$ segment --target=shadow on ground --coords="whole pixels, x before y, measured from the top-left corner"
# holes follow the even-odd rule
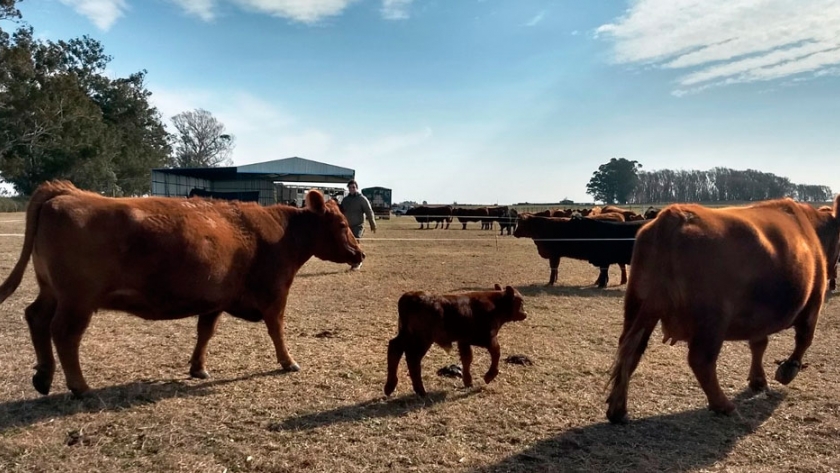
[[[708,468],[725,459],[740,439],[752,433],[769,418],[785,397],[782,393],[772,391],[755,395],[746,390],[732,400],[737,404],[737,412],[728,417],[714,414],[704,408],[680,413],[632,420],[628,425],[612,425],[606,422],[568,430],[559,435],[541,441],[526,450],[505,459],[496,464],[475,470],[484,473],[537,471],[544,472],[577,472],[672,471],[683,472]]]

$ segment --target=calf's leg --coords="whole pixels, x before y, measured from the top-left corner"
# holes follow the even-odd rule
[[[626,266],[625,264],[621,264],[619,265],[621,272],[620,286],[626,284],[628,280],[627,275]]]
[[[470,369],[473,358],[473,355],[471,347],[467,342],[459,342],[458,345],[459,353],[462,365],[462,378],[465,387],[472,387],[472,377]]]
[[[599,288],[604,288],[608,285],[609,278],[608,274],[609,266],[603,266],[599,268],[599,274],[598,278],[594,284]]]
[[[499,372],[500,348],[497,337],[495,335],[491,340],[491,341],[488,347],[488,351],[491,357],[491,362],[490,367],[488,371],[484,377],[485,383],[489,383],[493,381],[497,376]]]
[[[422,376],[421,361],[431,346],[431,342],[413,341],[406,347],[405,355],[407,364],[413,387],[415,393],[422,397],[426,397],[426,392],[423,385]]]
[[[388,396],[393,393],[398,383],[398,369],[399,363],[405,351],[404,335],[399,334],[389,341],[387,359],[387,377],[384,392],[386,396]]]
[[[768,337],[764,337],[759,339],[750,341],[749,344],[752,356],[751,365],[748,380],[750,388],[754,391],[761,391],[767,389],[767,384],[766,375],[763,366],[763,357],[768,344]]]
[[[190,376],[199,379],[205,379],[209,378],[209,374],[206,370],[206,356],[208,343],[214,334],[222,312],[214,312],[199,315],[197,327],[197,341],[190,362]]]
[[[56,309],[56,303],[55,299],[41,292],[35,300],[25,310],[25,318],[29,327],[30,335],[35,351],[37,361],[35,366],[36,372],[32,379],[33,386],[41,394],[45,395],[49,393],[54,375],[55,369],[55,360],[53,355],[50,328]]]

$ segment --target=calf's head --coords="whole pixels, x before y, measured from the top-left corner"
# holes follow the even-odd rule
[[[494,284],[495,291],[503,291],[503,297],[497,304],[497,309],[502,316],[502,322],[524,321],[527,317],[527,314],[524,309],[524,300],[520,292],[511,286],[507,286],[503,289],[499,284]]]
[[[334,201],[325,202],[323,195],[318,190],[310,190],[306,196],[306,212],[311,213],[312,230],[311,234],[314,256],[332,262],[346,264],[354,264],[361,263],[366,256],[359,246],[349,227],[348,221]]]

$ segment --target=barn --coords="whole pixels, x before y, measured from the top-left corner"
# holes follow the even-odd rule
[[[355,177],[355,170],[297,157],[287,158],[240,166],[205,168],[162,168],[152,169],[151,182],[152,195],[159,196],[186,197],[192,192],[211,192],[246,200],[256,200],[262,205],[272,205],[279,201],[294,200],[299,201],[297,194],[302,198],[305,188],[318,188],[322,186],[287,186],[296,196],[279,196],[276,183],[293,183],[344,184]],[[333,189],[325,185],[324,189]]]

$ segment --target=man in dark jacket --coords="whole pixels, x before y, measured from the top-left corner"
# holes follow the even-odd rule
[[[356,239],[360,240],[364,233],[364,220],[366,215],[369,222],[372,233],[376,233],[376,223],[370,202],[365,196],[358,192],[358,184],[354,179],[349,181],[347,185],[348,191],[348,195],[342,199],[340,207],[347,219],[352,232]],[[361,267],[361,263],[351,266],[351,270],[357,270]]]

